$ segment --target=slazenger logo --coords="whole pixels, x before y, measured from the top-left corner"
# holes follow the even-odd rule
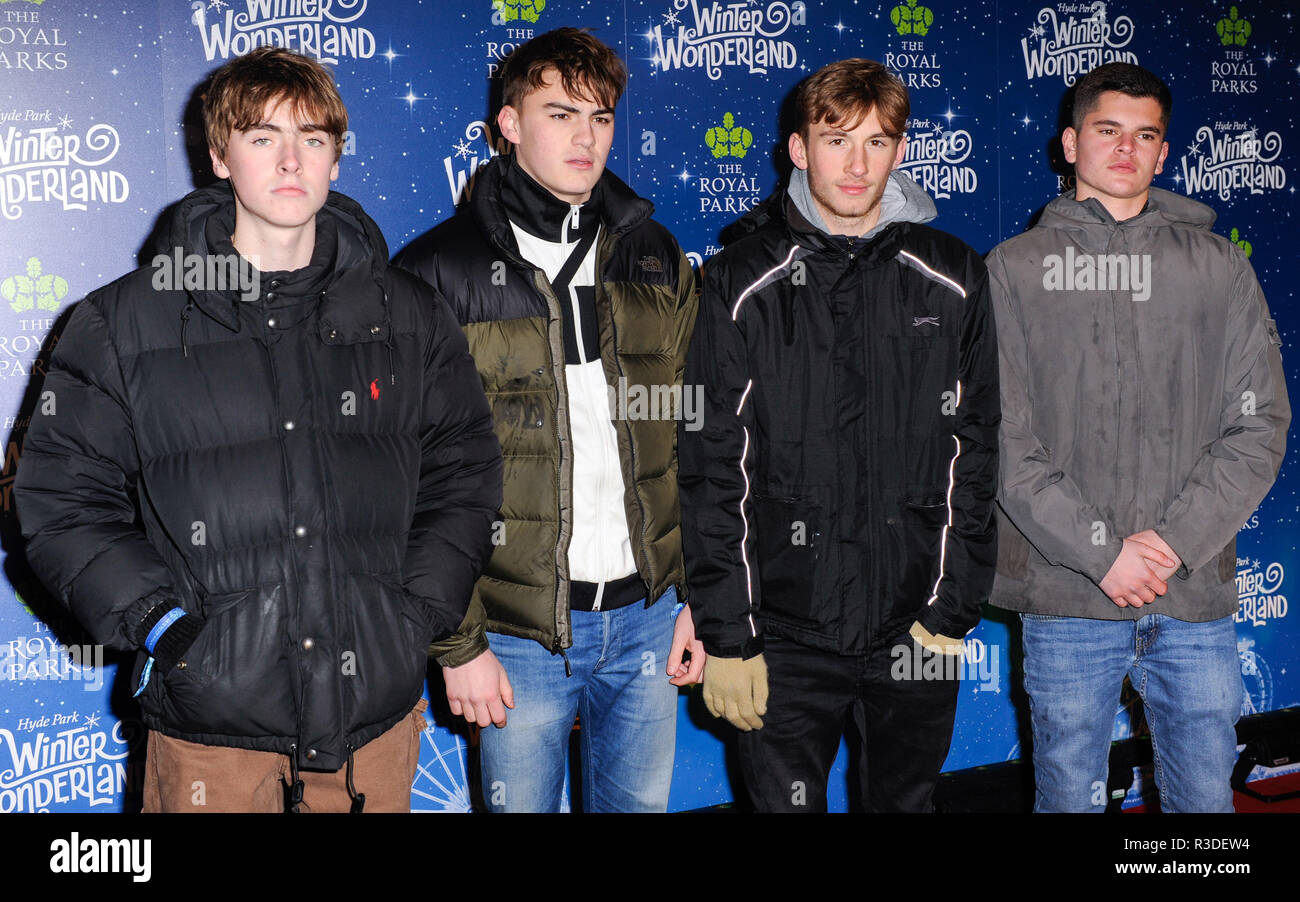
[[[1079,76],[1104,63],[1119,61],[1137,64],[1138,60],[1136,53],[1119,49],[1128,45],[1134,34],[1134,24],[1129,16],[1120,16],[1109,22],[1105,2],[1092,3],[1060,3],[1056,9],[1045,7],[1038,12],[1035,25],[1029,28],[1029,36],[1021,39],[1027,78],[1032,79],[1042,76],[1060,76],[1066,85],[1072,85]],[[1085,18],[1076,19],[1072,10],[1079,9],[1092,13]],[[1058,10],[1071,10],[1063,22],[1058,16]]]
[[[978,177],[974,168],[963,164],[971,155],[973,144],[972,136],[964,129],[944,131],[939,123],[928,131],[914,131],[909,134],[904,160],[898,168],[912,177],[928,194],[941,199],[951,198],[952,193],[971,194],[978,188]]]
[[[800,0],[788,3],[777,0],[762,7],[758,1],[702,4],[699,0],[673,0],[672,7],[645,36],[653,45],[652,65],[664,70],[702,68],[712,81],[721,77],[723,67],[742,68],[753,74],[767,74],[768,68],[793,69],[799,65],[797,48],[790,40],[782,38],[792,26],[806,26],[806,5]],[[683,20],[683,13],[689,7],[691,19],[689,23]]]
[[[64,115],[56,127],[33,128],[26,131],[10,126],[0,137],[0,212],[6,219],[15,220],[21,217],[24,205],[29,203],[58,202],[64,210],[86,210],[88,203],[123,203],[129,198],[129,187],[126,177],[120,172],[102,167],[115,157],[120,147],[120,139],[114,127],[105,123],[93,124],[83,136],[59,133],[61,129],[70,129],[72,121]]]
[[[1235,622],[1261,626],[1270,620],[1284,618],[1289,610],[1286,595],[1278,593],[1284,578],[1284,568],[1279,562],[1272,562],[1263,568],[1259,559],[1238,558],[1235,578],[1240,608],[1234,616]]]
[[[105,839],[81,838],[79,833],[73,832],[68,839],[56,839],[51,844],[50,870],[54,873],[131,873],[133,882],[148,882],[151,877],[151,839]]]
[[[1042,283],[1046,290],[1071,291],[1093,290],[1102,291],[1131,291],[1133,301],[1146,301],[1151,295],[1151,258],[1149,254],[1076,254],[1074,246],[1067,246],[1064,255],[1048,254],[1043,259],[1044,273]]]
[[[474,173],[492,158],[508,151],[508,141],[504,138],[498,138],[494,146],[489,140],[490,133],[486,121],[476,119],[465,128],[464,137],[453,145],[454,151],[443,159],[449,190],[454,206],[472,195]]]
[[[1245,189],[1250,194],[1263,194],[1265,189],[1278,190],[1286,186],[1286,173],[1282,165],[1274,163],[1281,153],[1282,139],[1278,132],[1270,131],[1260,140],[1256,128],[1246,128],[1245,123],[1215,123],[1214,127],[1203,125],[1197,131],[1195,141],[1181,158],[1181,174],[1175,173],[1175,183],[1181,182],[1187,194],[1214,191],[1223,202],[1230,199],[1234,190]]]
[[[324,63],[336,64],[340,58],[369,59],[375,55],[376,41],[371,30],[354,24],[366,12],[367,0],[244,0],[244,9],[237,12],[229,0],[195,0],[190,21],[199,31],[207,61],[242,55],[260,46],[281,46],[315,58]],[[213,11],[213,21],[208,16],[209,9]]]

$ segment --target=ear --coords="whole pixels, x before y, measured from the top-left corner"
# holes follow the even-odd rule
[[[788,149],[790,157],[795,166],[802,170],[807,170],[809,165],[808,161],[806,148],[802,137],[797,130],[790,135],[788,143]]]
[[[1075,164],[1077,157],[1077,133],[1073,127],[1066,127],[1063,132],[1061,137],[1061,141],[1065,157],[1068,163]]]
[[[518,145],[521,140],[518,127],[519,121],[518,111],[512,106],[507,105],[502,107],[497,116],[497,124],[502,135],[513,144]]]
[[[895,158],[890,170],[896,169],[904,159],[907,145],[907,136],[903,135],[899,142],[897,149]]]
[[[333,166],[329,177],[331,181],[336,181],[339,177],[339,163],[337,159]]]
[[[1161,151],[1154,170],[1155,174],[1161,173],[1163,169],[1163,165],[1167,157],[1169,149],[1168,141],[1162,143]]]
[[[209,146],[210,157],[214,174],[219,178],[225,179],[230,177],[230,171],[213,147]]]

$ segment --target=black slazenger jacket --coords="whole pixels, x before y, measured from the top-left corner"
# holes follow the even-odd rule
[[[203,625],[179,666],[152,675],[139,701],[148,727],[188,741],[293,754],[306,769],[336,770],[360,747],[409,713],[423,690],[428,642],[457,628],[490,548],[490,529],[501,499],[501,457],[490,414],[463,335],[445,302],[412,276],[391,267],[381,232],[353,200],[332,192],[316,220],[316,245],[311,264],[294,272],[262,274],[257,296],[241,301],[241,290],[170,289],[158,266],[142,268],[93,293],[77,306],[52,358],[43,390],[57,406],[34,414],[17,473],[17,503],[32,568],[99,642],[123,651],[140,647],[139,622],[156,604],[178,605]],[[176,211],[166,243],[186,254],[233,253],[234,198],[225,182],[190,194]]]
[[[985,266],[973,250],[956,238],[913,221],[893,221],[869,239],[833,237],[812,226],[783,190],[736,224],[744,234],[705,264],[700,313],[688,358],[685,383],[704,385],[703,430],[679,433],[684,549],[697,634],[710,655],[749,658],[762,651],[765,631],[825,651],[858,655],[902,638],[915,620],[933,634],[961,638],[977,624],[995,574],[996,540],[994,521],[999,413],[997,351]],[[909,178],[893,175],[913,203],[933,211],[933,204]]]

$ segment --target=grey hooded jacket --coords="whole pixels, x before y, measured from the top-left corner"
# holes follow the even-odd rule
[[[998,572],[992,597],[994,605],[1022,612],[1114,620],[1135,619],[1154,611],[1192,622],[1219,619],[1236,612],[1235,535],[1271,487],[1282,459],[1290,416],[1277,331],[1252,268],[1237,246],[1210,231],[1215,212],[1194,200],[1152,187],[1147,207],[1137,217],[1117,223],[1098,200],[1063,195],[1050,202],[1036,227],[997,246],[987,257],[999,341],[1002,405]],[[1183,565],[1153,606],[1119,608],[1098,588],[1127,536],[1151,527],[1182,559]]]

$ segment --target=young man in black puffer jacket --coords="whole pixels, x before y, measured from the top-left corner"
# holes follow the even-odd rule
[[[52,360],[43,393],[54,401],[34,415],[17,478],[17,502],[32,568],[103,645],[140,652],[134,678],[149,737],[144,796],[147,811],[269,811],[292,810],[407,810],[416,762],[428,644],[459,627],[490,545],[490,529],[501,499],[501,458],[489,411],[462,333],[443,300],[424,284],[390,265],[380,230],[353,200],[331,192],[348,116],[329,73],[316,62],[281,49],[263,48],[228,63],[214,75],[203,104],[214,171],[226,181],[193,193],[180,204],[155,262],[93,293],[75,309]]]

